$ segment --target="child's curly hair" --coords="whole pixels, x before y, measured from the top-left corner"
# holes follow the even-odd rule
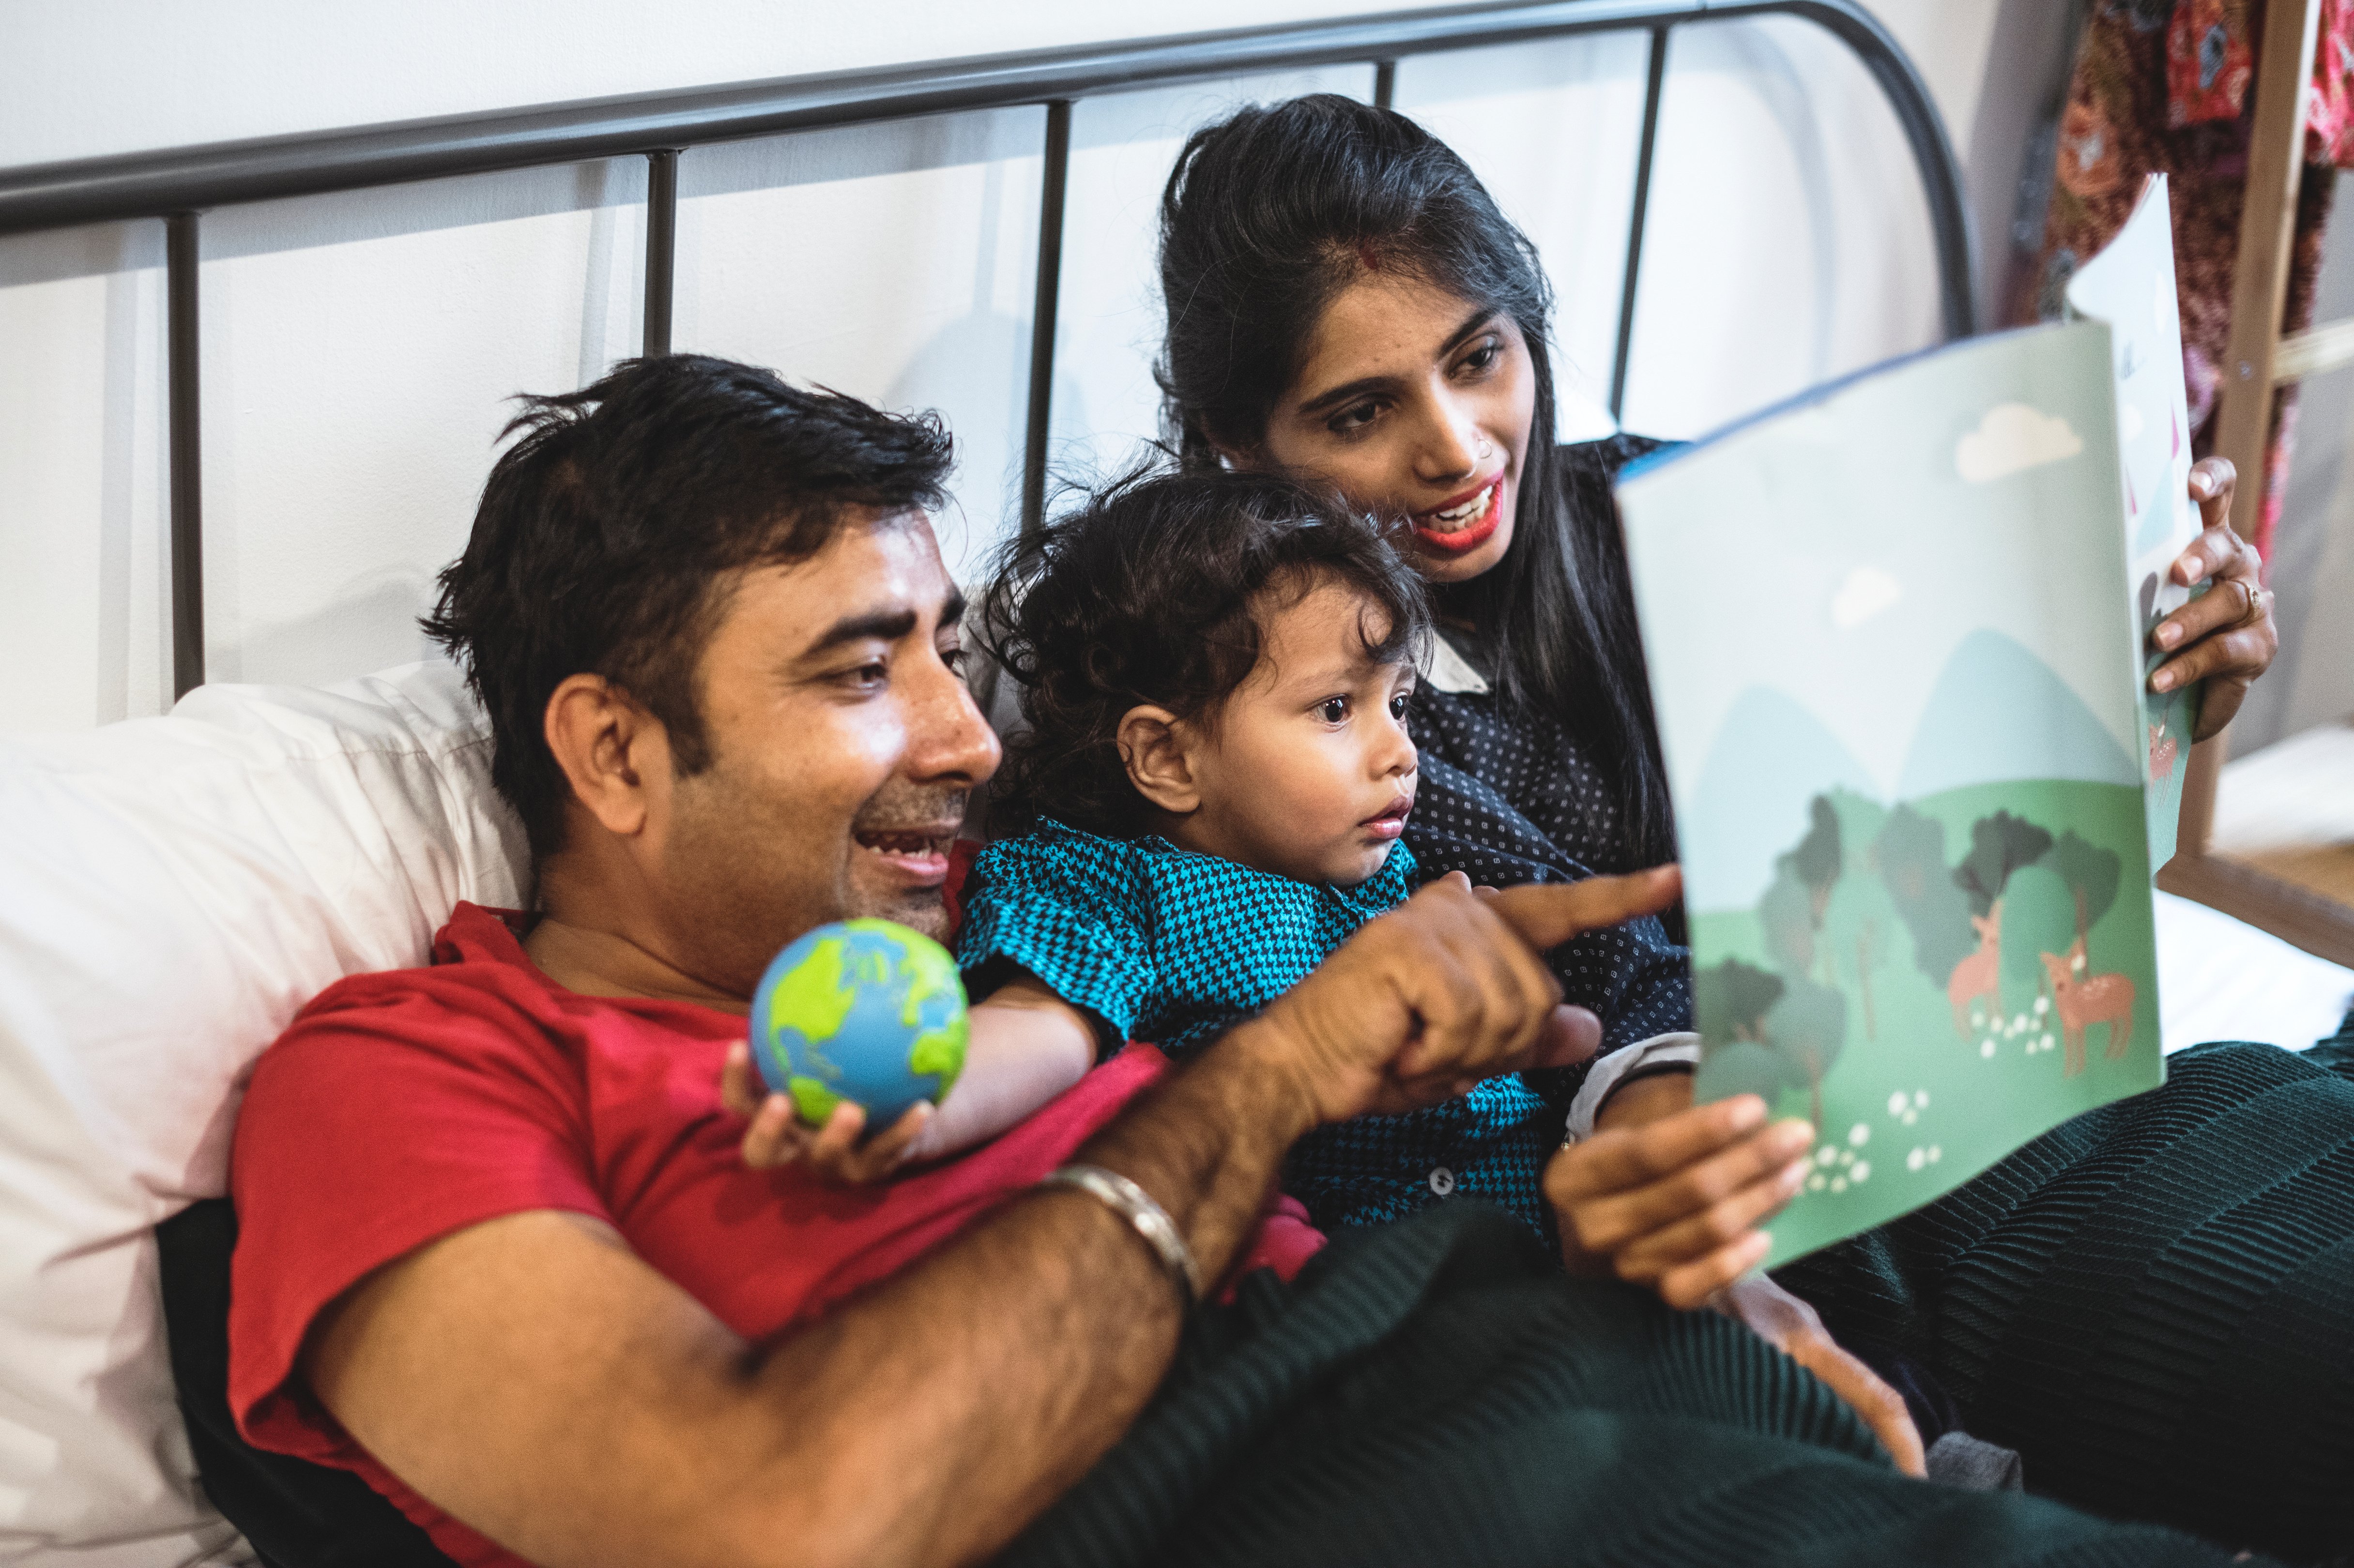
[[[1359,630],[1369,656],[1386,663],[1410,657],[1430,632],[1424,584],[1386,542],[1377,523],[1323,491],[1267,474],[1140,468],[1096,493],[1077,510],[1005,546],[983,599],[981,641],[1021,687],[1027,728],[1007,737],[1005,763],[992,791],[992,816],[1000,831],[1019,831],[1045,816],[1104,836],[1130,836],[1142,830],[1146,803],[1131,786],[1115,738],[1122,716],[1140,705],[1156,705],[1188,721],[1210,713],[1247,679],[1261,652],[1260,616],[1268,606],[1295,603],[1325,581],[1353,588],[1365,600]]]

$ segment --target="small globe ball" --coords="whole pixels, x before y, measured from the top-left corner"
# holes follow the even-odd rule
[[[790,1095],[802,1121],[822,1125],[844,1100],[864,1107],[870,1132],[888,1127],[917,1101],[942,1101],[963,1068],[968,1039],[967,1000],[954,959],[940,945],[913,929],[879,918],[860,918],[817,927],[783,949],[768,968],[754,995],[749,1029],[753,1059],[770,1090]]]

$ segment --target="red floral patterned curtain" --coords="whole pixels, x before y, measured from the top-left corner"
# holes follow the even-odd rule
[[[2024,281],[2009,315],[2020,323],[2057,315],[2062,292],[2080,260],[2097,253],[2126,220],[2147,173],[2169,175],[2187,384],[2197,454],[2211,450],[2216,397],[2228,345],[2230,310],[2263,10],[2261,0],[2097,0],[2077,57],[2058,139],[2056,176],[2038,267]],[[2354,166],[2354,0],[2323,0],[2284,331],[2309,326],[2336,166]],[[2296,408],[2293,386],[2276,398],[2265,461],[2267,486],[2253,543],[2268,558],[2284,493]]]

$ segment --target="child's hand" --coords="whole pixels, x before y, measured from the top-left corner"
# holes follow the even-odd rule
[[[863,1108],[852,1104],[838,1106],[822,1128],[812,1128],[800,1121],[789,1096],[766,1092],[753,1066],[748,1043],[731,1045],[722,1069],[721,1098],[727,1110],[749,1119],[739,1148],[747,1167],[761,1171],[796,1162],[804,1163],[821,1179],[837,1185],[868,1184],[886,1179],[917,1153],[916,1141],[931,1119],[935,1107],[925,1102],[912,1107],[892,1127],[861,1144],[865,1118]]]

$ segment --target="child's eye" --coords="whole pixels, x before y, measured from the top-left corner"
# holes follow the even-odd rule
[[[1348,699],[1338,696],[1327,699],[1316,707],[1315,714],[1324,722],[1336,725],[1345,722],[1349,715]]]
[[[1389,705],[1391,715],[1395,721],[1402,725],[1406,723],[1410,697],[1405,694],[1399,694],[1392,698]]]

